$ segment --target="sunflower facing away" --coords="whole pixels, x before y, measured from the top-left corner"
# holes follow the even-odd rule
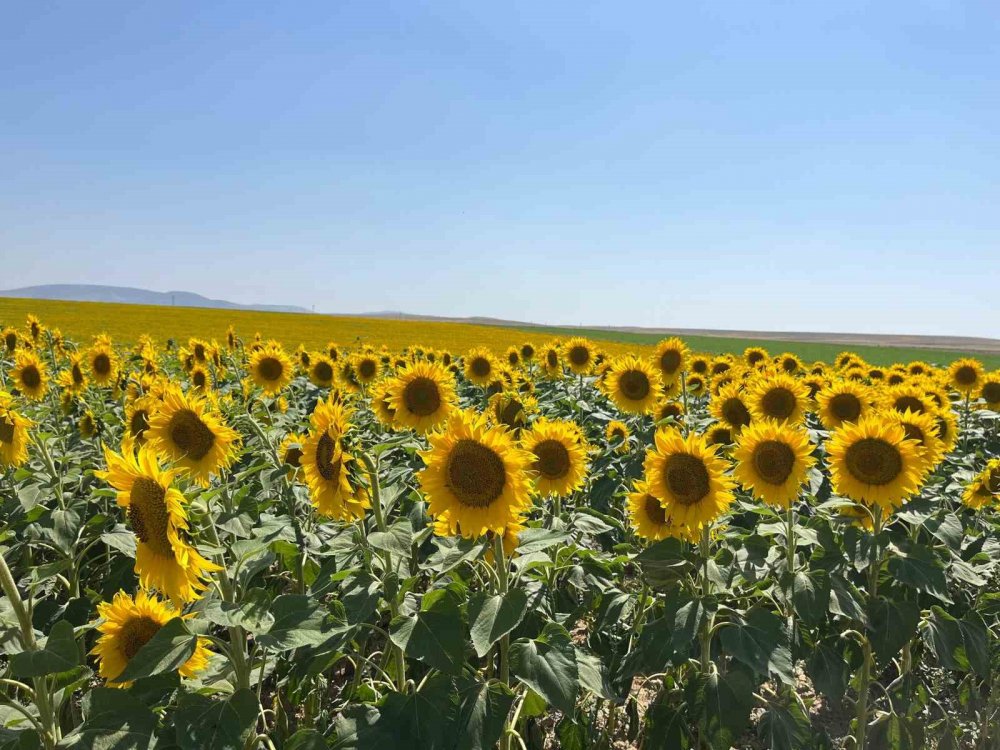
[[[487,386],[496,376],[497,365],[492,354],[484,348],[478,347],[468,352],[464,359],[465,367],[464,373],[467,380],[476,385]]]
[[[627,355],[613,360],[605,378],[604,388],[610,398],[622,412],[634,414],[648,414],[656,403],[658,396],[660,377],[650,364],[633,355]]]
[[[184,497],[172,484],[174,472],[161,470],[154,453],[148,446],[141,447],[136,455],[131,442],[125,442],[122,455],[105,448],[106,471],[95,472],[97,477],[107,482],[117,490],[117,503],[125,511],[137,545],[135,571],[143,587],[157,589],[179,605],[198,598],[205,587],[207,574],[222,569],[200,555],[186,539],[188,523]]]
[[[740,385],[734,382],[722,387],[709,403],[709,411],[716,419],[728,425],[735,434],[751,423],[752,417],[747,401],[746,395],[742,391]]]
[[[742,431],[733,454],[737,462],[733,470],[733,475],[745,489],[768,504],[787,509],[795,502],[815,460],[811,455],[813,446],[804,427],[764,420],[752,424]]]
[[[889,417],[874,412],[853,423],[845,423],[833,433],[827,447],[832,481],[835,492],[856,501],[879,505],[888,512],[899,506],[919,490],[923,475],[918,442],[907,439],[903,426]]]
[[[29,440],[28,430],[34,423],[11,408],[13,399],[6,391],[0,391],[0,466],[7,467],[18,467],[25,463],[28,457],[28,452],[27,448]]]
[[[276,395],[290,383],[294,373],[294,362],[278,343],[270,342],[268,344],[254,351],[250,356],[248,365],[251,378],[256,385],[262,388],[267,395]]]
[[[239,434],[227,426],[219,415],[210,410],[206,400],[190,394],[184,394],[175,386],[171,386],[163,393],[163,399],[149,421],[149,427],[145,434],[146,438],[160,456],[169,460],[203,486],[207,486],[211,475],[229,466],[233,459],[239,440]]]
[[[163,626],[181,614],[168,603],[140,589],[133,598],[121,590],[111,601],[98,604],[98,614],[103,621],[95,628],[101,634],[91,654],[99,659],[99,674],[113,687],[127,687],[127,684],[114,682],[122,674],[131,660],[156,634]],[[198,638],[194,653],[177,671],[182,676],[191,678],[207,667],[210,654],[207,639]]]
[[[708,445],[704,437],[692,432],[685,437],[677,429],[663,428],[655,433],[655,447],[647,451],[645,462],[645,479],[649,493],[657,498],[674,523],[693,531],[709,524],[726,510],[733,501],[733,481],[726,473],[726,461],[717,455],[714,447]]]
[[[627,495],[627,509],[631,525],[639,537],[651,541],[659,541],[668,537],[675,537],[693,541],[698,537],[698,531],[674,523],[671,517],[667,515],[662,504],[656,497],[649,493],[647,484],[641,480],[635,483],[633,492]]]
[[[23,350],[16,352],[14,368],[9,373],[18,390],[28,398],[36,401],[43,398],[48,388],[48,378],[44,364],[32,351]]]
[[[753,419],[771,419],[781,422],[799,423],[803,421],[809,400],[808,391],[800,381],[790,375],[783,373],[758,376],[748,386],[747,399]]]
[[[528,426],[530,414],[534,413],[537,409],[537,401],[531,396],[507,389],[490,397],[488,404],[487,415],[492,424],[501,425],[512,431],[515,435]]]
[[[948,375],[952,388],[964,396],[973,396],[981,386],[984,376],[984,370],[982,364],[977,360],[970,358],[963,358],[953,362],[948,369]]]
[[[388,394],[395,417],[396,425],[411,429],[421,434],[425,433],[446,421],[454,406],[456,399],[454,380],[450,372],[438,362],[419,361],[403,368],[396,377],[391,380],[388,387]]]
[[[822,389],[817,393],[816,400],[819,417],[826,430],[834,430],[846,422],[856,422],[871,410],[872,398],[868,387],[861,383],[849,380],[839,380]]]
[[[573,337],[564,343],[562,347],[566,362],[572,372],[578,375],[587,375],[595,365],[596,354],[593,345],[587,339],[580,337]]]
[[[587,447],[576,424],[572,422],[549,420],[543,418],[535,422],[530,429],[522,434],[520,447],[532,454],[533,460],[530,467],[534,473],[534,484],[536,492],[543,497],[553,495],[565,497],[582,487],[587,474]]]
[[[429,433],[430,449],[419,454],[427,466],[418,473],[421,488],[427,499],[429,513],[438,518],[446,514],[448,532],[471,538],[478,538],[488,531],[501,533],[530,506],[531,479],[528,470],[535,457],[515,445],[512,435],[503,427],[489,427],[483,416],[463,411],[454,411],[445,430]]]

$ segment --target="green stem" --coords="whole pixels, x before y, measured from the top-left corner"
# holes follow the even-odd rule
[[[863,645],[863,662],[861,672],[859,676],[856,718],[855,745],[855,750],[866,750],[866,740],[868,720],[868,697],[871,681],[871,672],[873,659],[870,639],[865,637]],[[872,563],[868,572],[869,582],[869,601],[875,600],[878,593],[878,577],[882,562],[881,551],[879,545],[879,539],[882,529],[882,511],[880,506],[876,505],[873,509],[873,518],[874,522],[872,548]]]
[[[247,662],[246,647],[246,634],[240,626],[230,626],[229,631],[231,645],[230,654],[238,689],[250,687],[250,666]],[[230,577],[223,558],[221,554],[216,557],[221,569],[219,576],[220,585],[224,601],[228,603],[234,603],[236,599],[236,593],[234,585]],[[210,511],[206,515],[208,522],[206,529],[211,543],[217,548],[221,548],[221,542]]]
[[[700,553],[702,565],[701,572],[701,592],[704,600],[710,595],[710,582],[708,574],[708,566],[710,551],[710,526],[706,524],[703,528],[700,543]],[[706,617],[702,623],[700,635],[701,654],[700,663],[702,673],[708,674],[711,663],[711,637],[713,622],[711,617]]]
[[[502,597],[506,597],[509,585],[507,564],[504,554],[502,534],[494,534],[494,561],[497,573],[498,592]],[[507,686],[510,680],[508,659],[509,645],[509,635],[504,635],[500,641],[500,656],[499,679]]]

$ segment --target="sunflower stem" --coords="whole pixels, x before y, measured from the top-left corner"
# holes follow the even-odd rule
[[[686,371],[682,370],[680,374],[681,382],[681,389],[684,411],[682,418],[682,429],[685,436],[689,433],[688,421],[689,417],[688,412],[688,394],[686,386]]]
[[[230,654],[238,689],[250,687],[250,667],[247,663],[246,646],[246,634],[240,626],[230,626],[229,631],[231,645]],[[224,601],[228,603],[234,603],[236,599],[236,593],[222,554],[218,553],[217,562],[221,568],[219,576]],[[222,546],[210,509],[206,516],[208,523],[206,527],[210,542],[220,550]]]
[[[702,565],[701,574],[701,593],[704,600],[710,595],[710,582],[708,574],[708,567],[710,552],[710,524],[703,525],[700,543],[700,553]],[[711,662],[711,652],[712,616],[705,618],[702,623],[700,635],[701,655],[700,661],[702,674],[708,674]]]
[[[863,643],[863,661],[858,683],[858,695],[856,707],[855,750],[866,750],[866,740],[868,720],[868,697],[871,679],[872,657],[872,649],[870,639],[866,636]],[[872,561],[868,572],[869,584],[869,600],[873,601],[877,597],[878,589],[878,577],[882,562],[882,557],[879,545],[879,539],[882,529],[882,511],[881,506],[876,505],[873,509],[873,522]]]
[[[791,646],[794,646],[795,638],[795,621],[794,610],[795,580],[797,568],[795,528],[795,511],[794,501],[789,504],[786,514],[786,565],[790,575],[789,594],[787,605],[788,632]]]

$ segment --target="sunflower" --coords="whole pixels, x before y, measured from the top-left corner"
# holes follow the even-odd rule
[[[946,454],[952,451],[957,443],[959,430],[957,417],[951,409],[947,408],[935,412],[935,418],[938,428],[938,436],[944,445],[944,451]]]
[[[533,455],[516,446],[512,436],[504,427],[488,427],[484,417],[466,411],[455,411],[450,418],[446,429],[429,434],[430,449],[419,454],[427,466],[418,473],[421,488],[427,499],[429,513],[436,517],[447,514],[447,528],[450,533],[477,539],[488,531],[503,533],[507,525],[519,517],[530,505],[531,478],[528,470],[534,459]]]
[[[327,355],[321,352],[313,352],[310,358],[310,362],[308,366],[308,375],[309,379],[316,387],[327,388],[332,387],[336,373],[334,363]]]
[[[537,402],[533,397],[509,389],[490,397],[488,404],[487,414],[490,422],[496,425],[502,425],[516,434],[528,426],[529,416],[537,410]]]
[[[338,440],[346,434],[351,426],[351,411],[345,406],[338,393],[333,393],[325,400],[317,403],[310,417],[310,423],[313,431],[319,432],[330,431]]]
[[[202,486],[207,486],[211,475],[229,466],[232,461],[240,439],[238,433],[227,426],[219,415],[210,410],[206,400],[191,394],[184,394],[175,386],[171,386],[163,393],[163,399],[149,420],[149,427],[145,434],[147,439],[161,457],[173,462]]]
[[[479,347],[471,350],[464,358],[466,379],[476,385],[487,386],[496,378],[497,364],[492,354],[485,348]]]
[[[917,385],[905,382],[885,389],[882,394],[881,400],[883,407],[902,413],[908,410],[917,413],[934,412],[935,408],[933,402],[927,395],[925,390]]]
[[[32,341],[37,342],[44,330],[44,328],[39,320],[35,315],[29,314],[27,317],[27,326],[28,332]]]
[[[48,387],[48,378],[44,363],[31,351],[21,350],[15,356],[15,364],[10,373],[13,383],[22,394],[33,400],[40,400],[44,397]]]
[[[93,438],[98,432],[98,424],[92,411],[88,408],[80,418],[77,425],[78,432],[82,438],[87,439]]]
[[[995,458],[988,462],[984,469],[972,479],[963,491],[962,502],[968,507],[978,510],[995,501],[1000,494],[1000,458]]]
[[[653,413],[654,421],[659,423],[669,419],[679,420],[683,417],[684,411],[683,404],[677,401],[661,398],[654,407]]]
[[[209,349],[208,345],[205,341],[194,338],[190,338],[188,343],[188,347],[195,360],[199,363],[207,363],[209,356]]]
[[[35,423],[11,409],[12,398],[6,391],[0,391],[0,466],[7,467],[18,467],[25,463],[28,457],[28,452],[27,448],[29,440],[28,430]]]
[[[341,436],[332,425],[326,429],[311,431],[302,443],[300,461],[312,504],[322,515],[347,521],[363,517],[365,508],[369,507],[368,497],[357,481],[352,481],[353,457],[344,451],[341,442]]]
[[[689,364],[688,366],[691,373],[701,376],[708,376],[711,362],[711,358],[707,355],[703,354],[695,354],[690,357]]]
[[[256,385],[262,388],[265,393],[272,396],[277,394],[290,383],[294,372],[294,364],[292,360],[279,344],[275,342],[270,342],[253,352],[250,356],[248,365],[251,378]]]
[[[379,423],[387,428],[395,429],[395,411],[392,405],[392,399],[390,393],[391,381],[385,380],[374,385],[371,392],[371,407]]]
[[[189,373],[189,378],[192,390],[197,393],[203,395],[211,389],[211,376],[206,368],[200,364],[196,364]]]
[[[687,390],[690,395],[698,397],[704,395],[707,390],[707,384],[704,376],[695,373],[687,376],[685,384]]]
[[[362,383],[358,380],[352,357],[345,356],[340,362],[338,374],[338,382],[346,388],[349,392],[356,393],[360,393],[362,388]]]
[[[518,367],[521,363],[521,358],[520,351],[517,347],[511,346],[505,352],[504,358],[508,366],[513,368]]]
[[[173,485],[174,472],[161,469],[154,453],[148,446],[141,447],[136,455],[131,442],[125,441],[121,455],[105,448],[106,471],[96,471],[95,475],[117,489],[117,504],[125,510],[130,525],[136,537],[136,557],[135,570],[143,588],[156,588],[179,605],[197,599],[207,586],[204,580],[207,574],[222,569],[206,559],[187,541],[188,519],[183,495]]]
[[[381,375],[382,365],[381,358],[372,353],[359,353],[353,359],[353,367],[356,379],[360,384],[365,385],[373,383]]]
[[[733,444],[734,440],[732,428],[728,425],[720,423],[716,423],[708,428],[705,434],[706,442],[712,446],[719,446],[723,451],[729,446]]]
[[[826,430],[833,430],[847,422],[856,422],[872,409],[872,399],[870,390],[867,386],[850,380],[840,380],[832,383],[818,392],[816,399],[819,417]]]
[[[339,360],[340,354],[339,349],[339,345],[333,342],[327,342],[325,349],[327,355],[331,361],[336,362]]]
[[[622,412],[634,414],[646,414],[652,411],[658,397],[660,378],[659,374],[650,364],[633,355],[625,355],[612,361],[606,375],[604,388],[610,398]]]
[[[986,408],[995,411],[1000,412],[1000,369],[983,376],[982,385],[980,392],[980,396],[985,403]]]
[[[846,351],[839,354],[835,360],[835,366],[839,369],[843,370],[850,366],[861,362],[860,358],[855,352]]]
[[[419,361],[403,368],[395,378],[390,381],[388,393],[395,416],[395,424],[423,434],[446,421],[456,401],[454,381],[451,375],[444,366],[437,362]]]
[[[138,397],[129,403],[125,411],[126,434],[127,438],[132,440],[138,445],[143,445],[146,441],[146,432],[149,428],[151,415],[156,406],[156,400],[151,396],[147,395]]]
[[[736,460],[733,475],[747,491],[768,504],[787,509],[794,503],[816,460],[811,456],[813,446],[805,429],[799,426],[768,420],[763,420],[752,424],[742,431],[733,455]]]
[[[838,506],[838,514],[843,518],[851,521],[852,524],[870,531],[874,529],[873,515],[869,505],[862,503],[851,503],[853,504]]]
[[[605,437],[610,446],[616,446],[616,452],[621,453],[626,453],[629,449],[629,442],[631,434],[629,428],[624,422],[617,420],[612,420],[608,424],[605,430]]]
[[[559,345],[553,342],[543,346],[541,360],[545,376],[549,379],[555,379],[562,378],[564,373]]]
[[[806,389],[812,406],[815,407],[817,404],[817,398],[820,391],[829,386],[830,382],[825,375],[819,374],[811,374],[801,379],[801,382]]]
[[[775,374],[758,376],[748,385],[747,400],[753,419],[771,419],[793,423],[798,423],[804,420],[809,398],[808,392],[802,382],[784,372]]]
[[[918,491],[923,479],[923,467],[917,441],[907,439],[904,427],[888,416],[873,412],[863,417],[856,423],[845,423],[833,433],[827,447],[829,456],[831,476],[835,492],[858,502],[876,503],[887,511],[897,507]]]
[[[945,455],[945,444],[939,436],[940,428],[935,414],[927,413],[913,413],[908,410],[902,413],[892,411],[887,414],[903,427],[907,438],[916,441],[919,447],[919,452],[923,465],[924,472],[929,473],[938,465]]]
[[[71,354],[69,358],[69,366],[59,374],[58,381],[59,385],[64,392],[69,392],[75,395],[80,393],[86,388],[87,380],[83,364],[82,357],[78,354]]]
[[[563,350],[567,364],[572,372],[578,375],[587,375],[595,365],[596,352],[591,342],[581,337],[573,337],[564,343]]]
[[[521,447],[532,454],[533,460],[530,468],[534,471],[534,484],[536,492],[543,496],[557,495],[564,498],[583,486],[588,467],[586,442],[582,439],[579,428],[572,422],[550,420],[542,418],[535,422],[529,430],[521,435]]]
[[[746,396],[742,391],[738,383],[734,382],[722,387],[716,395],[711,398],[709,405],[709,411],[715,418],[729,426],[734,433],[738,433],[752,422],[752,416],[748,406]]]
[[[281,442],[278,453],[282,464],[286,469],[289,477],[294,477],[301,465],[301,461],[303,454],[304,437],[295,433],[289,433]]]
[[[652,541],[659,541],[668,537],[677,537],[693,542],[697,537],[697,531],[684,526],[673,523],[671,517],[667,515],[661,502],[649,492],[647,484],[640,479],[635,483],[633,492],[627,495],[627,509],[631,525],[639,537]]]
[[[87,353],[87,360],[89,364],[91,378],[98,386],[106,386],[112,384],[117,380],[118,372],[118,361],[109,341],[105,338],[99,338]]]
[[[12,353],[17,349],[19,338],[17,330],[8,326],[2,332],[3,343],[8,353]]]
[[[894,386],[902,384],[906,382],[908,378],[908,375],[905,370],[894,365],[886,374],[884,381],[887,386]]]
[[[714,382],[717,378],[732,370],[734,366],[734,362],[731,355],[722,354],[714,358],[711,363],[709,373]]]
[[[981,385],[984,377],[984,370],[982,365],[978,360],[970,358],[963,358],[952,362],[948,370],[948,375],[952,388],[964,396],[969,397],[975,394]]]
[[[770,356],[766,349],[756,346],[752,346],[744,349],[743,358],[748,366],[754,368],[764,365],[769,360]]]
[[[111,603],[103,602],[98,605],[98,614],[103,621],[96,628],[100,635],[94,648],[90,653],[99,659],[99,675],[106,680],[110,686],[127,687],[129,683],[115,683],[116,678],[123,673],[131,660],[156,634],[164,625],[177,617],[191,617],[180,614],[172,605],[140,589],[133,598],[123,591],[116,594]],[[207,667],[210,654],[208,639],[198,638],[194,653],[176,670],[180,675],[188,678],[193,677]]]
[[[529,342],[525,342],[519,349],[521,360],[526,363],[530,362],[534,359],[536,352],[535,347]]]
[[[656,497],[675,524],[694,531],[709,524],[729,507],[733,500],[733,481],[725,474],[726,462],[716,454],[716,448],[708,445],[704,437],[693,432],[685,436],[674,428],[662,428],[655,433],[655,447],[647,451],[644,468],[649,493]]]

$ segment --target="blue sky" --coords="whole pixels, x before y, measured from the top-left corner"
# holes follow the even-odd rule
[[[647,3],[599,2],[133,2],[8,3],[0,13],[0,236],[5,288],[42,283],[101,283],[193,291],[236,301],[298,304],[336,313],[393,309],[440,315],[485,315],[553,323],[947,334],[998,336],[1000,265],[1000,3],[955,0]]]

